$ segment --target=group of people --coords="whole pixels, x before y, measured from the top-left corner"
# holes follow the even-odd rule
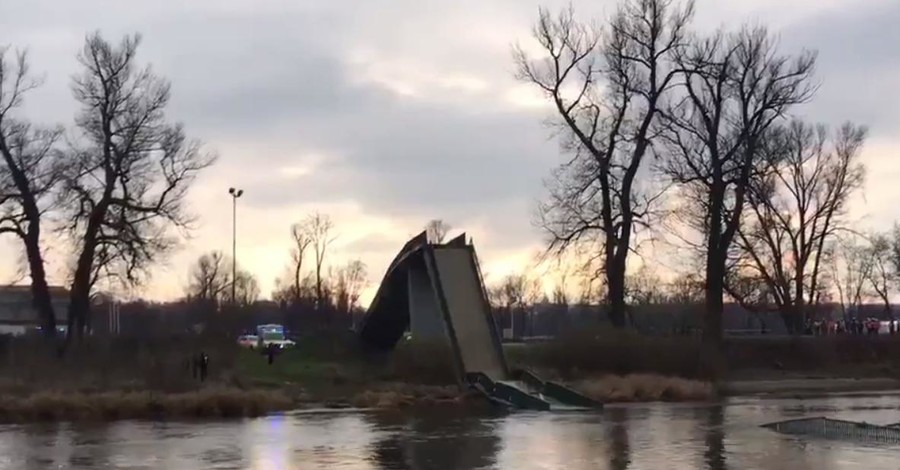
[[[882,321],[876,318],[871,317],[864,320],[853,318],[846,320],[817,320],[807,319],[806,324],[806,334],[818,336],[840,334],[850,334],[863,335],[861,334],[875,335],[879,334],[882,325]],[[888,321],[888,333],[894,336],[898,331],[898,323],[895,319]]]

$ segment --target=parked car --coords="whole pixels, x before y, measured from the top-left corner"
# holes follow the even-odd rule
[[[289,339],[284,338],[280,339],[266,339],[262,340],[262,346],[259,348],[262,349],[272,343],[277,349],[283,349],[293,347],[296,345],[296,342]]]
[[[241,335],[238,339],[238,344],[243,347],[248,348],[252,350],[258,346],[259,338],[257,335]]]

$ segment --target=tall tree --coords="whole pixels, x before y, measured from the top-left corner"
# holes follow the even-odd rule
[[[693,274],[686,274],[679,276],[665,286],[665,290],[670,301],[675,304],[688,305],[701,304],[704,298],[704,284],[700,276]]]
[[[327,298],[324,281],[323,270],[326,255],[328,248],[336,238],[332,233],[334,226],[332,221],[328,215],[315,212],[306,219],[305,224],[305,232],[314,251],[315,261],[316,301],[317,307],[321,308],[325,306]]]
[[[895,222],[891,230],[886,235],[888,238],[890,250],[887,254],[889,265],[890,263],[889,269],[895,273],[895,282],[900,283],[900,223]]]
[[[69,223],[66,228],[75,246],[77,259],[72,279],[69,309],[69,332],[82,332],[90,306],[91,289],[99,272],[126,283],[138,283],[150,264],[176,243],[171,227],[186,230],[192,218],[185,210],[185,197],[196,175],[214,161],[213,157],[202,152],[198,142],[188,140],[181,125],[167,122],[164,111],[170,97],[170,84],[153,73],[149,67],[138,68],[135,57],[141,36],[127,36],[117,45],[110,44],[97,33],[88,36],[78,60],[84,70],[73,78],[73,94],[82,107],[75,121],[81,136],[70,158],[71,170],[66,176],[61,198],[66,203]]]
[[[216,308],[230,301],[230,294],[229,289],[232,284],[231,260],[221,252],[216,250],[201,255],[192,266],[189,273],[189,280],[186,292],[190,300],[209,304]],[[259,293],[258,283],[252,274],[238,267],[235,283],[235,298],[238,305],[250,305],[258,299]]]
[[[235,281],[235,301],[238,306],[246,307],[251,306],[259,299],[260,291],[259,285],[255,276],[247,270],[237,270]]]
[[[293,291],[292,300],[295,302],[299,301],[301,293],[302,275],[303,262],[305,253],[312,242],[310,235],[304,228],[302,224],[298,223],[292,225],[291,230],[292,240],[294,245],[291,252],[293,279]]]
[[[784,128],[771,131],[762,145],[758,177],[752,179],[747,192],[747,209],[745,220],[739,227],[736,242],[740,252],[736,265],[760,280],[771,295],[776,309],[781,313],[789,332],[798,334],[802,332],[808,309],[818,306],[822,290],[820,275],[824,268],[824,251],[827,244],[839,231],[848,229],[846,215],[850,197],[863,183],[864,168],[859,158],[865,137],[865,130],[849,124],[845,125],[832,137],[824,126],[813,127],[800,121],[793,121]],[[740,298],[741,294],[726,283],[730,295]]]
[[[539,280],[523,273],[517,274],[510,274],[504,277],[499,284],[493,288],[493,296],[496,304],[507,309],[518,308],[524,308],[535,303],[540,298],[541,292],[540,284]]]
[[[816,57],[814,53],[804,52],[794,57],[780,54],[775,41],[765,28],[743,28],[735,34],[718,33],[708,38],[698,38],[677,57],[681,72],[680,96],[664,113],[665,132],[661,132],[670,154],[662,163],[663,171],[684,189],[682,194],[693,198],[704,238],[705,264],[705,303],[704,340],[707,345],[718,347],[722,336],[723,294],[725,286],[726,268],[734,239],[741,222],[748,191],[762,155],[761,147],[768,132],[781,119],[790,106],[807,101],[815,89],[810,83]]]
[[[542,57],[533,60],[520,46],[514,49],[519,78],[541,90],[552,103],[558,118],[557,122],[565,137],[563,148],[574,156],[558,170],[550,189],[550,200],[540,207],[542,225],[549,235],[551,250],[561,251],[584,240],[600,240],[611,322],[618,327],[625,327],[625,271],[635,226],[645,220],[654,197],[642,192],[637,177],[654,138],[654,124],[678,73],[673,61],[685,45],[687,27],[693,13],[693,1],[678,9],[672,0],[625,0],[611,19],[605,34],[577,21],[571,8],[554,18],[543,8],[533,34],[542,50]]]
[[[627,299],[630,305],[644,305],[661,304],[668,301],[667,295],[663,281],[647,264],[643,264],[637,271],[630,275],[626,276],[626,293]]]
[[[893,317],[890,298],[897,280],[897,273],[894,269],[892,261],[892,254],[893,248],[891,238],[886,234],[877,233],[869,237],[870,243],[870,254],[872,265],[867,277],[867,280],[872,290],[881,301],[883,305],[884,312],[889,318]]]
[[[339,312],[352,313],[357,306],[361,292],[366,286],[367,269],[365,264],[359,260],[353,260],[338,269],[334,276],[334,287],[335,305]]]
[[[230,285],[231,273],[225,257],[221,251],[213,251],[200,256],[190,270],[187,294],[193,300],[212,304],[218,306],[221,300],[225,298],[226,291]]]
[[[838,237],[825,249],[829,261],[828,265],[844,318],[848,318],[852,315],[858,315],[864,300],[870,295],[869,282],[874,264],[874,253],[868,241],[857,235],[850,233]]]
[[[18,237],[23,244],[31,281],[32,304],[40,316],[44,335],[52,338],[56,333],[56,319],[46,275],[44,258],[41,246],[42,218],[52,202],[49,197],[60,178],[60,166],[56,147],[62,133],[62,128],[39,128],[15,114],[23,102],[27,92],[38,86],[40,82],[30,77],[26,53],[22,52],[15,55],[14,60],[9,60],[7,48],[0,48],[0,158],[0,233],[11,233]]]
[[[568,282],[570,278],[570,273],[567,266],[560,266],[557,270],[551,295],[551,300],[554,304],[559,305],[568,306],[570,303],[570,297],[568,291]]]

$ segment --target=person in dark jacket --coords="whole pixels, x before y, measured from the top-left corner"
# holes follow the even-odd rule
[[[203,382],[206,380],[208,374],[209,356],[205,352],[201,352],[199,356],[199,365],[200,381]]]
[[[267,361],[269,365],[272,365],[274,361],[275,353],[276,355],[276,345],[273,343],[269,343],[266,348]]]

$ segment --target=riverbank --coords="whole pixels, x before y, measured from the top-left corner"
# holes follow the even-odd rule
[[[131,391],[39,391],[23,394],[0,394],[0,423],[13,423],[51,421],[103,421],[123,419],[169,420],[174,419],[210,419],[255,417],[281,411],[315,408],[401,409],[405,408],[443,406],[485,407],[489,404],[476,394],[463,392],[456,386],[444,386],[385,382],[371,384],[357,390],[345,388],[329,393],[309,394],[302,387],[290,386],[242,389],[218,384],[187,392]],[[603,402],[702,401],[712,398],[715,392],[711,384],[690,380],[643,375],[619,377],[614,376],[582,380],[568,385],[590,397]]]
[[[789,397],[812,397],[838,393],[857,393],[900,392],[900,380],[888,377],[874,378],[820,377],[810,377],[808,378],[781,378],[746,380],[732,380],[721,383],[718,388],[718,393],[723,396],[764,396],[776,398]]]
[[[391,354],[375,355],[355,349],[354,337],[322,336],[300,340],[297,347],[280,353],[271,365],[260,352],[241,349],[232,342],[199,337],[159,339],[150,341],[90,339],[60,358],[38,341],[16,340],[0,343],[0,421],[147,419],[218,418],[250,416],[300,408],[399,408],[425,406],[484,406],[486,401],[457,387],[450,349],[426,344],[401,344]],[[545,343],[505,346],[509,366],[533,371],[545,379],[560,382],[596,400],[608,403],[660,401],[709,401],[732,395],[805,396],[844,392],[874,392],[900,390],[900,377],[894,353],[900,349],[895,338],[834,338],[774,340],[756,339],[726,342],[724,357],[712,361],[701,355],[698,341],[693,338],[640,336],[627,333],[571,336]],[[201,350],[210,356],[209,378],[201,383],[192,371],[190,359]]]
[[[643,336],[630,331],[614,332],[600,330],[579,332],[545,343],[509,345],[506,355],[519,366],[552,371],[563,379],[602,374],[649,374],[689,379],[714,384],[718,394],[797,393],[815,392],[874,391],[900,389],[900,336],[841,335],[820,337],[774,337],[765,336],[726,338],[719,355],[710,355],[703,347],[700,338],[679,336]]]
[[[245,389],[214,383],[197,390],[186,392],[133,391],[40,391],[22,395],[0,394],[0,422],[11,423],[46,421],[104,421],[122,419],[147,419],[154,420],[256,417],[276,412],[298,409],[329,408],[399,409],[444,406],[479,408],[489,405],[476,394],[461,392],[457,386],[424,385],[400,382],[379,382],[360,387],[337,387],[331,390],[320,386],[318,394],[310,394],[301,386],[287,384]],[[900,391],[900,380],[888,378],[796,378],[737,380],[717,383],[647,374],[634,374],[623,376],[612,375],[565,382],[568,386],[596,400],[606,403],[677,402],[713,401],[726,396],[762,396],[772,398],[818,397],[838,393]]]
[[[155,420],[174,419],[253,417],[295,408],[298,402],[284,391],[260,390],[245,390],[216,386],[195,391],[168,393],[149,391],[116,391],[104,392],[40,391],[26,395],[0,395],[0,422],[9,423],[44,421],[103,421],[121,419],[151,419]]]

